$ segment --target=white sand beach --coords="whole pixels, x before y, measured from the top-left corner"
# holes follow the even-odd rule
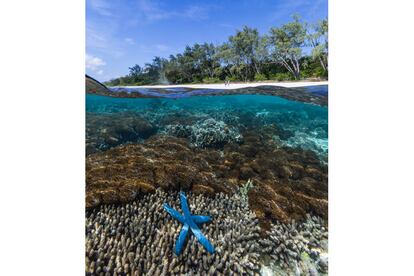
[[[194,84],[172,85],[157,85],[135,86],[123,86],[129,88],[164,88],[183,87],[187,88],[206,89],[235,89],[249,87],[253,87],[266,85],[275,86],[280,86],[289,88],[292,87],[299,87],[319,85],[328,85],[328,81],[299,81],[297,82],[262,82],[240,83],[229,83],[231,84],[226,86],[224,83],[214,84]]]

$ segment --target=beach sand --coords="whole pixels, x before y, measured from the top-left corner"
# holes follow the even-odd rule
[[[214,84],[194,84],[172,85],[157,85],[135,86],[123,86],[129,88],[167,88],[180,87],[200,89],[235,89],[248,87],[267,86],[280,86],[289,88],[292,87],[299,87],[319,85],[328,85],[328,81],[303,81],[298,82],[262,82],[240,83],[229,83],[231,84],[226,86],[224,83]]]

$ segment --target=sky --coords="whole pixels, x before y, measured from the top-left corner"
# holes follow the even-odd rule
[[[223,43],[238,30],[242,29],[244,25],[258,29],[261,34],[267,33],[271,27],[277,27],[291,20],[293,14],[298,13],[302,19],[310,23],[326,18],[328,14],[328,0],[241,0],[237,1],[221,0],[200,1],[194,0],[86,0],[86,73],[101,81],[105,81],[128,74],[128,68],[136,64],[143,65],[152,61],[154,56],[167,57],[171,54],[176,54],[183,51],[186,45],[197,43],[211,42],[215,44]]]

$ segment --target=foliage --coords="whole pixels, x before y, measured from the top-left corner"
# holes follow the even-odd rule
[[[308,31],[307,37],[309,44],[312,48],[312,58],[319,61],[324,71],[328,71],[328,23],[326,19],[319,21],[315,24]]]
[[[306,33],[306,26],[300,21],[299,16],[294,16],[294,21],[283,25],[279,28],[271,28],[270,33],[270,38],[272,50],[272,58],[276,61],[283,65],[288,71],[294,75],[295,79],[300,79],[300,64],[299,62],[302,57],[302,49],[305,45]]]
[[[262,81],[267,80],[267,78],[264,74],[258,73],[256,73],[254,77],[254,80],[257,81]]]
[[[203,83],[208,83],[206,84],[214,83],[218,83],[222,81],[219,78],[215,77],[207,77],[203,79]]]
[[[294,78],[291,74],[287,73],[276,73],[272,75],[271,75],[270,79],[280,81],[293,80]]]
[[[104,84],[112,86],[133,85],[199,83],[215,83],[226,80],[235,81],[261,81],[270,79],[279,81],[306,78],[328,78],[328,23],[326,19],[322,20],[310,25],[301,21],[299,15],[293,15],[293,21],[278,27],[271,28],[268,35],[260,35],[257,29],[246,26],[239,30],[221,45],[215,45],[211,43],[195,44],[191,46],[186,46],[183,52],[175,55],[171,55],[167,58],[155,57],[151,63],[147,63],[142,67],[137,64],[129,68],[129,74],[109,81]],[[304,55],[304,50],[307,46],[311,49],[309,55]]]

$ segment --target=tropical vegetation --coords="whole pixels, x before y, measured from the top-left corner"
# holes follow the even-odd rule
[[[147,63],[142,67],[137,64],[129,68],[129,75],[111,80],[105,83],[112,86],[121,85],[143,85],[168,83],[172,84],[195,83],[213,83],[225,81],[239,81],[294,80],[314,78],[324,79],[328,78],[328,25],[327,18],[312,24],[302,21],[298,15],[294,15],[291,22],[270,29],[268,34],[261,35],[257,29],[246,26],[241,30],[237,30],[235,34],[229,37],[227,41],[220,45],[215,45],[211,43],[196,44],[185,47],[183,52],[166,58],[155,56],[151,63]]]

